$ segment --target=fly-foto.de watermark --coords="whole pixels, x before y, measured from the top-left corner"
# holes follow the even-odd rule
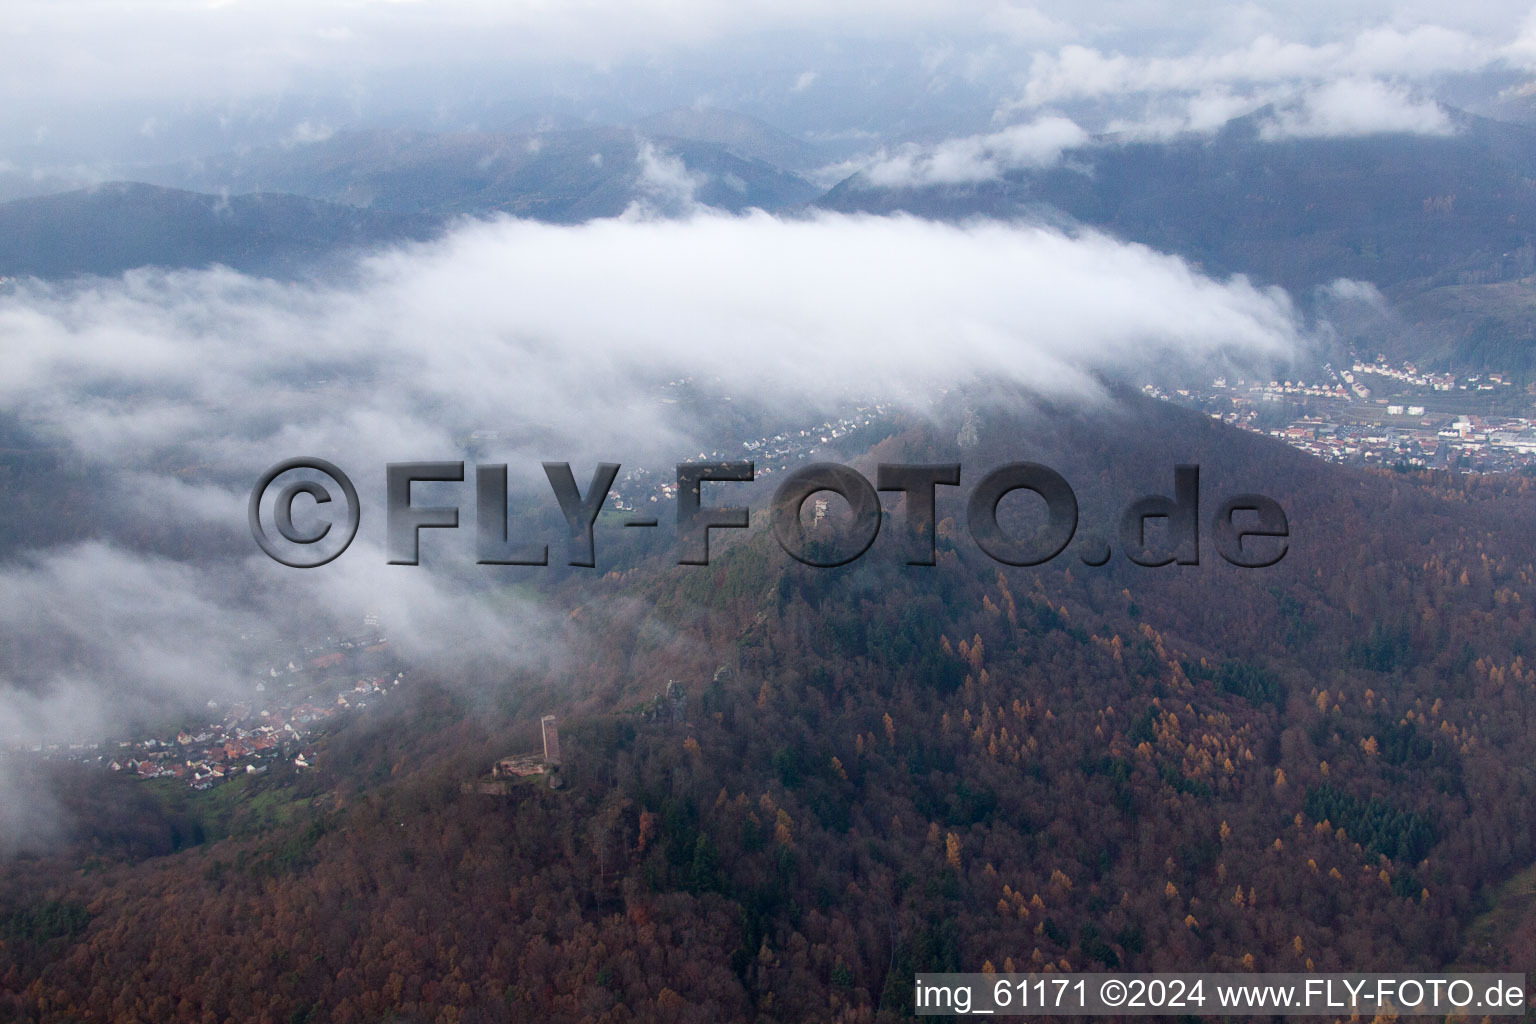
[[[903,494],[904,511],[897,529],[906,565],[933,566],[937,561],[936,515],[938,488],[960,486],[960,464],[878,464],[874,483],[857,470],[834,463],[812,463],[789,473],[776,490],[768,510],[773,535],[786,553],[806,566],[835,567],[855,561],[872,548],[886,519],[879,492]],[[357,533],[362,513],[356,488],[344,472],[321,458],[300,457],[273,465],[255,484],[248,503],[248,522],[257,544],[274,560],[291,567],[312,568],[328,563],[345,551]],[[1013,462],[988,471],[969,492],[964,519],[971,539],[987,555],[1001,564],[1024,567],[1045,564],[1065,552],[1078,534],[1079,501],[1065,477],[1041,463]],[[1183,463],[1174,468],[1172,495],[1146,495],[1128,504],[1119,519],[1116,539],[1123,554],[1139,566],[1199,565],[1201,545],[1200,467]],[[709,482],[713,499],[728,485],[754,481],[754,462],[684,462],[676,466],[676,539],[679,565],[709,565],[710,531],[751,527],[748,507],[704,503],[703,485]],[[460,528],[459,506],[413,504],[413,483],[465,483],[464,461],[388,463],[385,468],[386,549],[389,565],[418,565],[422,530]],[[1280,503],[1261,494],[1241,493],[1220,500],[1208,522],[1216,553],[1231,566],[1261,568],[1277,564],[1288,551],[1290,525]],[[506,464],[475,465],[473,497],[477,562],[484,565],[547,566],[550,562],[549,543],[510,537]],[[568,463],[544,462],[542,466],[567,526],[565,561],[575,567],[596,567],[594,528],[621,466],[601,462],[583,492]],[[1007,531],[999,520],[999,507],[1007,496],[1023,491],[1044,500],[1044,522],[1031,533]],[[813,496],[836,495],[847,508],[836,538],[828,540],[805,524],[802,511]],[[1074,552],[1085,565],[1102,566],[1112,558],[1112,545],[1100,536],[1082,537]],[[311,504],[307,526],[295,524],[294,505],[302,498]],[[659,519],[634,515],[622,521],[623,527],[657,527]],[[335,505],[338,495],[345,501],[345,513],[325,520],[321,508]],[[263,522],[265,506],[276,538]],[[312,478],[327,476],[332,486]]]

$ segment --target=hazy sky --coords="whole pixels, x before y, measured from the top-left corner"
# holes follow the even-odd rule
[[[1155,0],[1022,4],[992,0],[805,2],[638,0],[384,2],[380,0],[145,0],[10,0],[0,27],[0,160],[103,161],[189,153],[297,137],[320,128],[391,121],[448,127],[500,126],[519,115],[542,112],[615,121],[692,103],[746,110],[798,133],[853,136],[872,132],[888,144],[993,130],[1036,110],[1076,117],[1094,130],[1113,120],[1198,125],[1304,88],[1344,80],[1366,104],[1390,94],[1406,102],[1450,77],[1493,71],[1517,82],[1536,55],[1528,5],[1517,3],[1190,3]]]

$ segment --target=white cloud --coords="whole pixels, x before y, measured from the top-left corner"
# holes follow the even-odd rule
[[[1210,133],[1233,119],[1250,113],[1274,98],[1273,93],[1235,94],[1219,87],[1190,95],[1161,96],[1150,99],[1138,117],[1113,117],[1103,130],[1117,141],[1143,141],[1166,140],[1188,133]]]
[[[1029,109],[1063,101],[1162,92],[1197,92],[1224,87],[1248,87],[1283,83],[1328,81],[1346,76],[1390,76],[1420,80],[1445,72],[1478,70],[1495,58],[1495,50],[1466,34],[1433,25],[1422,25],[1405,32],[1388,26],[1358,33],[1352,40],[1310,45],[1265,35],[1242,47],[1218,53],[1165,57],[1137,56],[1102,51],[1082,45],[1067,45],[1054,54],[1039,54],[1033,60],[1024,90],[1014,108]]]
[[[322,142],[332,137],[335,133],[335,128],[323,122],[314,122],[305,120],[296,124],[285,140],[285,144],[291,146]]]
[[[1504,56],[1516,65],[1529,69],[1536,68],[1536,10],[1532,10],[1523,21],[1516,36],[1505,48],[1503,52]]]
[[[1211,133],[1236,118],[1257,112],[1264,107],[1272,108],[1259,122],[1260,137],[1270,142],[1288,138],[1344,137],[1397,133],[1446,136],[1456,129],[1446,109],[1431,99],[1415,95],[1407,86],[1366,78],[1349,79],[1295,87],[1271,86],[1244,93],[1213,89],[1193,94],[1164,95],[1149,98],[1139,116],[1114,118],[1104,130],[1118,141],[1167,140],[1186,133]]]
[[[1044,117],[1029,123],[1016,125],[992,133],[946,140],[933,146],[908,145],[894,154],[880,154],[863,168],[864,177],[871,185],[888,188],[970,183],[996,179],[1009,169],[1051,166],[1059,161],[1065,151],[1086,144],[1089,140],[1087,133],[1071,120],[1059,117]]]
[[[228,271],[140,273],[79,288],[31,286],[0,300],[0,331],[10,340],[8,372],[0,378],[0,405],[70,441],[85,457],[118,470],[155,467],[167,449],[193,443],[215,463],[259,470],[275,447],[355,448],[366,438],[369,455],[402,457],[451,445],[452,428],[494,425],[577,441],[586,454],[629,444],[640,434],[630,423],[657,427],[647,381],[682,371],[717,374],[736,387],[827,397],[830,381],[860,380],[888,389],[990,369],[1036,388],[1079,386],[1093,367],[1184,351],[1282,346],[1297,336],[1289,308],[1280,294],[1204,279],[1175,259],[1091,233],[1073,237],[1042,228],[994,223],[952,226],[905,218],[821,216],[805,220],[700,214],[681,220],[620,219],[566,227],[511,220],[469,223],[439,242],[392,250],[361,263],[356,286],[299,285],[257,280]],[[661,183],[678,184],[676,169],[657,157]],[[589,416],[597,390],[604,415]]]
[[[1078,34],[1078,30],[1068,22],[1046,14],[1037,6],[1012,3],[1001,3],[992,8],[986,16],[986,25],[1011,41],[1029,44],[1061,42]]]
[[[638,170],[637,187],[644,197],[631,212],[644,215],[662,214],[669,215],[691,212],[700,205],[696,198],[696,191],[708,182],[708,175],[690,171],[680,157],[667,153],[647,139],[639,144],[636,160]]]
[[[1099,103],[1116,112],[1104,122],[1103,131],[1128,139],[1163,139],[1187,132],[1210,132],[1232,118],[1273,104],[1282,114],[1268,125],[1266,137],[1353,135],[1369,131],[1368,118],[1380,117],[1379,130],[1442,134],[1451,129],[1443,110],[1420,96],[1439,76],[1485,70],[1501,58],[1501,47],[1465,32],[1430,23],[1406,29],[1383,25],[1322,43],[1302,43],[1267,32],[1238,47],[1168,56],[1139,56],[1077,44],[1035,55],[1019,96],[999,107],[1003,117],[1065,103]],[[1140,105],[1140,114],[1124,113]]]
[[[1384,310],[1389,306],[1386,298],[1377,286],[1370,282],[1341,277],[1322,287],[1321,292],[1325,297],[1336,301],[1361,303]]]
[[[458,78],[469,68],[576,65],[606,71],[629,60],[664,69],[672,58],[742,44],[740,70],[784,67],[785,57],[810,43],[836,55],[873,41],[982,54],[997,46],[1002,66],[1015,66],[1040,47],[1077,43],[1039,62],[1028,101],[1037,105],[1097,88],[1097,95],[1174,79],[1187,89],[1234,81],[1312,74],[1321,66],[1349,75],[1423,75],[1482,66],[1499,56],[1527,62],[1536,50],[1519,30],[1528,8],[1496,0],[1448,6],[1423,0],[1370,0],[1345,7],[1316,0],[1259,0],[1238,5],[1220,2],[1017,0],[843,0],[835,3],[704,0],[575,0],[561,4],[465,0],[407,4],[328,0],[282,0],[214,5],[198,0],[10,0],[0,32],[0,97],[48,101],[41,109],[60,110],[60,99],[101,104],[148,98],[218,104],[236,98],[285,98],[318,91],[366,104],[394,84]]]
[[[228,647],[208,642],[212,626],[236,635],[256,620],[249,612],[243,617],[219,601],[218,586],[194,567],[97,543],[37,555],[0,573],[0,634],[6,637],[8,675],[34,684],[27,696],[0,677],[0,740],[9,741],[35,735],[57,740],[61,734],[88,737],[137,712],[165,703],[192,687],[220,694],[235,669]],[[37,700],[37,683],[63,700]],[[103,702],[105,692],[113,693],[116,699]]]
[[[1443,108],[1433,101],[1413,98],[1406,90],[1368,79],[1352,79],[1324,84],[1306,92],[1299,101],[1278,110],[1261,125],[1261,137],[1268,139],[1354,136],[1390,133],[1444,135],[1453,133],[1454,126]]]

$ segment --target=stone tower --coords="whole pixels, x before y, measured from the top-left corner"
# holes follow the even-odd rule
[[[544,749],[544,759],[546,763],[553,765],[560,765],[560,751],[558,731],[555,715],[545,715],[541,721]]]

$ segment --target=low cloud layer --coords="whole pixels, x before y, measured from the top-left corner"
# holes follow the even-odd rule
[[[1368,80],[1426,101],[1459,76],[1488,77],[1456,102],[1484,102],[1536,71],[1536,27],[1528,4],[1298,3],[1197,4],[971,0],[955,3],[740,4],[706,0],[660,3],[507,4],[476,0],[413,2],[218,3],[16,0],[0,30],[0,166],[15,164],[9,189],[24,193],[29,174],[54,182],[131,176],[135,167],[264,145],[296,145],[341,130],[387,124],[438,130],[497,128],[552,114],[578,121],[627,122],[677,106],[700,105],[744,111],[801,137],[830,141],[872,134],[871,151],[884,145],[885,173],[913,178],[972,180],[1000,162],[974,149],[1042,118],[1069,117],[1093,135],[1109,130],[1145,137],[1208,129],[1219,111],[1231,115],[1294,100],[1331,83]],[[919,155],[902,147],[943,133],[957,141]],[[829,162],[851,156],[851,147],[828,145]],[[1307,130],[1329,131],[1326,117]]]
[[[822,216],[804,220],[707,214],[660,221],[637,209],[622,218],[561,227],[514,220],[468,223],[438,242],[379,253],[350,269],[343,284],[284,284],[226,272],[148,273],[72,286],[25,284],[0,300],[0,329],[8,371],[0,380],[0,407],[87,477],[98,499],[87,540],[26,548],[0,568],[0,745],[111,733],[128,716],[190,709],[251,689],[250,638],[348,635],[372,612],[406,657],[451,673],[481,660],[532,668],[560,655],[564,619],[498,589],[486,571],[437,547],[418,570],[387,566],[382,549],[382,466],[389,461],[462,458],[471,431],[497,431],[493,459],[510,461],[515,485],[545,492],[539,460],[571,460],[582,481],[594,461],[680,461],[728,440],[702,433],[686,407],[663,402],[662,383],[687,375],[791,417],[838,410],[846,394],[879,395],[919,410],[940,389],[980,378],[1067,400],[1098,400],[1098,373],[1185,359],[1281,357],[1303,342],[1304,329],[1284,293],[1204,278],[1178,259],[1101,236],[996,222],[954,226],[905,218]],[[358,542],[332,565],[311,572],[284,568],[257,554],[243,517],[247,490],[266,466],[298,454],[322,455],[351,472],[368,510]],[[20,820],[28,798],[0,790],[0,820]],[[657,186],[686,185],[655,155]]]
[[[725,387],[821,403],[851,389],[909,392],[978,374],[1000,375],[1047,392],[1087,391],[1093,370],[1223,350],[1280,349],[1295,339],[1294,317],[1283,294],[1202,278],[1178,259],[1092,233],[1071,236],[1045,228],[999,223],[954,226],[908,218],[822,216],[796,221],[759,214],[662,220],[637,215],[567,227],[511,220],[467,224],[440,242],[389,251],[360,263],[346,286],[276,283],[227,272],[139,273],[82,287],[26,286],[0,304],[0,326],[12,348],[0,403],[114,471],[147,470],[167,451],[193,451],[214,465],[254,468],[276,447],[344,448],[361,436],[398,456],[450,446],[457,429],[498,426],[506,436],[577,442],[584,453],[633,439],[655,414],[650,384],[680,375],[720,377]]]
[[[1075,99],[1093,99],[1143,93],[1203,93],[1214,89],[1325,82],[1347,77],[1386,77],[1421,81],[1444,73],[1474,71],[1497,58],[1500,50],[1465,33],[1430,24],[1404,31],[1387,26],[1362,32],[1347,40],[1310,45],[1266,34],[1243,46],[1221,52],[1198,52],[1180,56],[1136,56],[1079,45],[1065,46],[1055,53],[1035,56],[1016,108],[1031,109]]]
[[[1270,1],[1244,4],[1149,2],[1132,5],[1103,2],[968,0],[939,4],[909,0],[848,0],[838,3],[732,3],[710,0],[534,4],[468,0],[433,3],[270,0],[262,4],[168,0],[129,4],[102,0],[14,0],[0,41],[15,40],[0,86],[31,81],[33,90],[96,91],[105,78],[136,94],[186,95],[198,85],[217,94],[259,94],[300,84],[323,69],[333,75],[479,62],[489,56],[545,63],[580,61],[602,66],[633,57],[653,58],[753,37],[809,35],[855,40],[918,36],[956,47],[974,67],[989,47],[1039,49],[1067,44],[1131,57],[1114,75],[1135,79],[1289,77],[1331,66],[1352,74],[1465,68],[1478,54],[1515,48],[1530,6],[1498,2],[1457,4],[1376,2],[1340,5]],[[784,89],[805,89],[809,84],[803,64],[786,75]],[[1068,75],[1062,73],[1041,101],[1060,98]],[[1196,61],[1165,57],[1180,52],[1214,54]],[[1076,75],[1097,65],[1078,61],[1063,69]]]
[[[26,285],[0,303],[9,372],[0,381],[0,403],[38,436],[88,466],[128,523],[158,522],[154,537],[209,530],[242,557],[253,552],[243,519],[244,490],[267,465],[292,454],[318,453],[356,471],[360,487],[377,494],[384,461],[454,457],[471,430],[495,430],[502,455],[536,471],[538,459],[684,458],[709,439],[660,397],[659,384],[681,376],[716,380],[719,390],[790,411],[833,410],[846,394],[876,394],[919,405],[940,387],[978,378],[1013,381],[1044,395],[1093,396],[1096,371],[1216,355],[1283,355],[1302,333],[1284,294],[1202,277],[1178,259],[1101,236],[998,223],[953,226],[905,218],[823,216],[805,220],[699,214],[675,221],[635,215],[570,228],[510,220],[467,224],[439,242],[395,250],[361,262],[345,285],[288,285],[225,272],[139,273],[83,286]],[[77,616],[82,629],[104,638],[123,630],[153,644],[152,622],[120,621],[111,604],[91,608],[89,586],[59,591],[57,629]],[[160,591],[162,566],[133,566],[125,523],[109,519],[113,530],[94,551],[112,577],[144,571],[123,586]],[[228,629],[217,592],[194,587],[207,613],[203,641],[215,646]],[[30,581],[16,596],[80,563],[40,561],[8,571]],[[279,573],[275,603],[283,586],[345,573],[333,567],[315,574]],[[31,682],[49,682],[45,665],[32,667]],[[409,592],[430,577],[400,575]]]
[[[883,188],[959,185],[998,180],[1011,170],[1055,166],[1075,149],[1214,132],[1238,117],[1256,115],[1260,139],[1337,138],[1378,134],[1449,135],[1456,129],[1448,110],[1432,97],[1432,86],[1446,76],[1535,63],[1536,48],[1523,41],[1536,36],[1528,29],[1517,38],[1499,43],[1429,23],[1405,30],[1389,26],[1360,31],[1347,40],[1303,44],[1268,33],[1238,47],[1170,56],[1142,56],[1071,43],[1052,50],[1035,50],[1017,93],[998,105],[992,119],[1008,126],[931,143],[912,143],[829,165],[819,176],[829,183],[858,172],[864,185]]]
[[[1309,44],[1269,33],[1230,49],[1201,49],[1181,55],[1137,55],[1074,44],[1035,54],[1019,95],[999,108],[1000,118],[1027,116],[1065,104],[1079,107],[1086,104],[1131,111],[1110,116],[1102,128],[1120,139],[1160,139],[1189,132],[1211,132],[1235,117],[1266,110],[1260,129],[1263,139],[1339,137],[1389,133],[1444,135],[1454,131],[1447,111],[1433,99],[1433,88],[1447,77],[1526,67],[1530,62],[1519,36],[1491,39],[1432,23],[1405,29],[1387,25],[1361,31],[1348,38]]]

